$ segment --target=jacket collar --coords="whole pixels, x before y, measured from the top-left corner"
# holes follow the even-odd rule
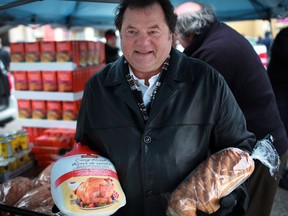
[[[171,57],[169,67],[167,73],[167,77],[169,77],[176,81],[184,82],[187,81],[187,74],[183,71],[185,67],[187,61],[185,60],[186,56],[182,54],[177,50],[173,48],[172,47],[170,54]],[[125,75],[128,69],[128,64],[124,63],[125,59],[122,55],[118,60],[113,63],[110,64],[110,67],[104,83],[105,86],[115,86],[121,84],[126,81]]]
[[[113,86],[118,85],[124,82],[125,80],[125,73],[123,72],[127,72],[124,70],[128,70],[127,64],[124,63],[125,60],[123,56],[122,55],[119,59],[114,62],[109,64],[110,66],[110,67],[105,80],[104,82],[104,86]]]

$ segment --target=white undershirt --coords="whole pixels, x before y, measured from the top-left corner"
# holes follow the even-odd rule
[[[148,81],[149,82],[149,86],[145,85],[145,80],[143,79],[139,79],[138,76],[137,78],[133,72],[131,67],[129,65],[129,71],[130,75],[131,75],[140,87],[141,88],[143,101],[145,106],[147,106],[147,104],[149,104],[151,97],[151,96],[156,85],[157,80],[160,73],[151,77]]]

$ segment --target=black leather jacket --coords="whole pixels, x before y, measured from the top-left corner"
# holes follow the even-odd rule
[[[233,146],[249,151],[255,140],[255,136],[247,131],[243,115],[230,91],[221,75],[205,63],[187,57],[172,48],[170,65],[163,82],[157,94],[150,113],[148,122],[145,124],[123,72],[128,69],[122,57],[113,64],[108,65],[89,80],[85,89],[77,125],[76,140],[88,145],[110,159],[115,166],[128,203],[114,215],[125,216],[164,216],[166,208],[166,195],[173,191],[190,172],[211,153],[227,147]]]

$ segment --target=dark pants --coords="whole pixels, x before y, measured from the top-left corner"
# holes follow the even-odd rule
[[[248,191],[250,198],[249,207],[246,216],[269,216],[271,212],[273,205],[274,198],[277,191],[278,186],[280,178],[276,179],[270,175],[268,168],[262,164],[257,159],[255,169],[253,173],[249,179],[248,187]],[[286,164],[287,159],[288,155],[288,151],[280,157],[282,165]]]
[[[287,135],[288,133],[288,93],[275,91],[275,95],[278,108],[280,115],[281,118],[284,124],[286,131]]]
[[[283,91],[275,91],[275,95],[277,104],[281,119],[282,119],[284,126],[286,130],[287,135],[288,133],[288,92]],[[288,181],[287,183],[288,177],[288,173],[287,169],[284,169],[282,175],[283,175],[283,179],[280,180],[280,186],[285,188],[287,191],[287,187]]]

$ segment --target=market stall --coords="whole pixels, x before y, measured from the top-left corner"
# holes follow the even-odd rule
[[[30,42],[12,43],[10,47],[12,62],[11,67],[15,80],[15,97],[17,98],[19,121],[23,127],[21,131],[9,134],[3,134],[1,142],[2,146],[1,153],[2,159],[0,175],[1,179],[0,198],[0,211],[5,213],[25,215],[50,215],[53,204],[50,191],[49,167],[58,159],[62,149],[70,149],[74,142],[77,114],[79,110],[85,82],[95,73],[105,65],[103,42],[85,41],[36,41]],[[113,27],[114,11],[119,1],[94,2],[88,1],[35,1],[31,0],[17,1],[12,0],[0,5],[0,18],[3,25],[34,24],[60,24],[68,27],[80,25],[85,25],[104,28]],[[211,3],[215,8],[218,16],[222,21],[233,20],[262,19],[269,19],[273,17],[283,17],[288,15],[287,10],[288,1],[268,1],[245,0],[227,3],[227,1],[203,1],[205,3]],[[174,0],[172,4],[176,6],[186,1]],[[8,202],[8,196],[12,196],[13,200]],[[9,192],[2,193],[9,187]],[[37,161],[37,169],[34,162]]]

